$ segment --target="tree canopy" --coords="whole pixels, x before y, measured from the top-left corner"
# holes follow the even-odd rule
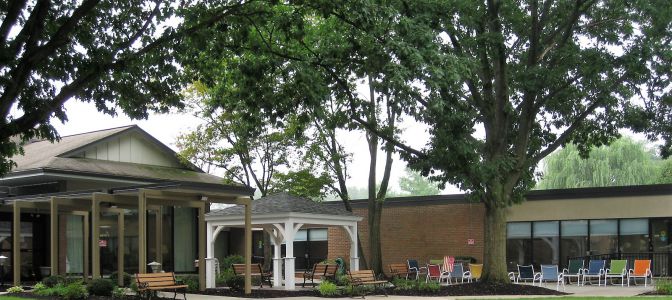
[[[175,58],[175,48],[185,36],[209,27],[224,28],[224,21],[231,22],[236,15],[252,16],[259,10],[245,1],[182,1],[179,6],[171,1],[147,1],[143,0],[121,1],[90,0],[80,1],[17,0],[0,2],[0,174],[6,173],[13,165],[11,157],[21,153],[21,143],[33,138],[58,139],[58,134],[50,123],[52,118],[64,122],[68,120],[63,104],[72,99],[92,103],[99,111],[113,115],[120,111],[133,118],[145,118],[150,111],[165,112],[171,107],[180,106],[179,93],[185,81]],[[208,15],[191,16],[189,25],[182,24],[179,18],[197,7],[212,7]]]
[[[441,191],[438,187],[436,183],[430,181],[419,173],[410,169],[406,169],[404,174],[399,180],[399,186],[401,190],[403,195],[412,196],[434,195],[438,195]]]
[[[665,183],[672,183],[671,178],[663,173],[663,167],[666,161],[661,159],[652,151],[646,148],[644,143],[635,141],[624,136],[610,145],[593,148],[589,153],[587,158],[582,157],[575,145],[570,144],[548,156],[543,162],[544,167],[543,176],[536,188],[541,189],[550,189],[596,187],[638,185]],[[672,159],[667,159],[668,165]]]
[[[534,169],[543,158],[564,145],[573,144],[585,155],[592,147],[608,144],[619,136],[619,129],[627,128],[648,133],[650,138],[668,138],[670,102],[670,56],[672,5],[669,1],[584,0],[572,1],[411,1],[381,2],[361,0],[338,3],[328,2],[292,3],[276,8],[269,17],[240,28],[240,33],[247,37],[245,51],[212,51],[218,43],[227,42],[213,33],[202,47],[194,47],[208,54],[199,56],[225,60],[226,78],[236,78],[236,87],[228,91],[244,96],[232,106],[261,110],[272,118],[281,118],[291,112],[305,114],[310,120],[310,107],[319,106],[332,96],[346,104],[340,116],[384,139],[383,147],[394,146],[413,169],[439,182],[455,184],[486,206],[484,280],[508,281],[505,262],[506,207],[522,201],[524,193],[535,185]],[[391,129],[378,127],[365,117],[371,105],[354,86],[368,80],[375,87],[376,99],[392,99],[397,114],[409,116],[429,126],[430,142],[420,149],[412,148]],[[198,75],[211,78],[208,69]]]

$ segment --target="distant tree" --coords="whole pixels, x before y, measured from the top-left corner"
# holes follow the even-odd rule
[[[320,176],[316,176],[308,169],[300,169],[302,170],[275,173],[272,179],[271,189],[271,193],[286,192],[293,195],[311,199],[317,201],[322,201],[327,194],[329,185],[332,183],[331,179],[325,172]]]
[[[407,168],[404,175],[399,180],[400,189],[402,190],[404,194],[412,196],[435,195],[440,194],[441,191],[436,184],[432,182],[418,172],[411,170]]]
[[[660,170],[658,178],[657,183],[662,184],[672,184],[672,158],[669,158],[664,161],[661,164]]]
[[[634,141],[630,138],[624,136],[608,146],[602,146],[594,148],[589,152],[587,158],[582,157],[581,153],[576,146],[570,144],[548,156],[544,161],[544,167],[543,178],[536,187],[539,189],[553,189],[591,187],[618,186],[632,185],[655,184],[660,180],[660,170],[662,162],[653,151],[647,149],[644,143]]]

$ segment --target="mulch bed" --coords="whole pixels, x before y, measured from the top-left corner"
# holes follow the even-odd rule
[[[399,290],[392,288],[387,289],[388,295],[413,296],[478,296],[501,295],[568,295],[568,293],[559,292],[555,290],[539,287],[527,285],[505,284],[471,283],[457,285],[443,286],[437,293],[405,290]],[[314,290],[300,290],[292,291],[269,289],[253,289],[251,295],[246,295],[241,291],[232,291],[227,288],[219,288],[215,289],[209,289],[199,294],[235,297],[256,298],[265,298],[294,297],[305,296],[320,297],[319,293]]]

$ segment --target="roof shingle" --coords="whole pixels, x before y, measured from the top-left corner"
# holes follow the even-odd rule
[[[252,201],[252,214],[256,215],[282,213],[297,213],[318,214],[352,216],[354,215],[341,207],[336,207],[332,205],[328,205],[304,198],[291,195],[285,192],[271,195]],[[237,205],[226,208],[212,211],[207,214],[209,216],[217,216],[240,215],[244,214],[244,205]]]

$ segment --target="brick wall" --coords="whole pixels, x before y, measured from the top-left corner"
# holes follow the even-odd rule
[[[473,256],[480,262],[483,258],[483,231],[484,207],[480,204],[456,203],[443,203],[427,205],[386,205],[383,210],[383,215],[381,223],[381,243],[384,266],[393,263],[405,263],[407,258],[417,258],[422,265],[430,259],[440,259],[447,255],[454,256]],[[350,245],[346,232],[340,228],[333,227],[328,230],[329,245],[328,254],[329,258],[344,257],[348,262]],[[365,207],[353,208],[354,213],[364,219],[358,223],[359,236],[365,253],[369,252],[368,237],[367,211]],[[467,240],[471,238],[475,239],[475,245],[468,245]]]

